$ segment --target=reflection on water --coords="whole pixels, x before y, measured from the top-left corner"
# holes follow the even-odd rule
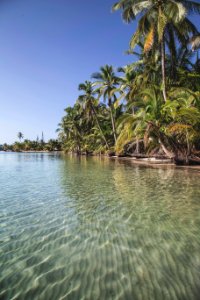
[[[138,299],[199,299],[200,289],[199,277],[200,273],[200,205],[199,174],[172,168],[160,169],[133,166],[129,163],[105,158],[65,157],[43,154],[7,154],[0,154],[0,299]]]

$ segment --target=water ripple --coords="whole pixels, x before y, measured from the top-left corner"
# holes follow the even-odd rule
[[[199,279],[200,271],[200,201],[199,178],[197,174],[173,168],[165,169],[151,169],[143,167],[135,167],[126,162],[92,158],[59,157],[51,155],[0,153],[0,275],[0,299],[53,299],[93,300],[99,299],[130,300],[163,299],[199,299],[200,289]]]

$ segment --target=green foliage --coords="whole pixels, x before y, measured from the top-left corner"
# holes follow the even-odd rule
[[[37,140],[30,140],[26,139],[22,142],[16,142],[10,145],[6,144],[3,145],[3,150],[6,151],[13,151],[17,152],[26,151],[60,151],[62,150],[62,146],[60,141],[52,139],[50,139],[47,143],[41,142],[40,142]]]
[[[188,46],[190,40],[193,50],[199,48],[199,34],[194,24],[188,19],[187,14],[195,12],[200,14],[200,4],[194,1],[159,0],[120,0],[113,6],[113,10],[122,10],[122,17],[128,23],[135,20],[139,16],[137,29],[130,40],[130,47],[133,48],[137,45],[138,52],[129,49],[128,54],[134,56],[134,63],[117,69],[118,74],[112,66],[108,65],[101,67],[100,71],[92,74],[93,81],[86,81],[80,84],[78,88],[81,93],[73,107],[65,108],[65,115],[59,125],[59,138],[65,151],[70,151],[78,153],[99,153],[114,152],[121,155],[125,154],[134,155],[159,155],[187,161],[189,156],[200,151],[200,62],[198,54],[195,56]]]

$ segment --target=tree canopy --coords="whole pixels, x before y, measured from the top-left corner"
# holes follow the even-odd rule
[[[188,163],[191,159],[198,160],[200,156],[200,63],[198,52],[200,45],[200,36],[196,26],[189,17],[192,14],[200,14],[200,5],[197,1],[181,0],[171,0],[167,1],[161,0],[121,0],[113,5],[113,10],[122,10],[122,19],[128,23],[137,21],[137,28],[130,41],[128,54],[134,56],[134,63],[116,68],[110,65],[101,66],[99,70],[91,75],[92,81],[87,80],[83,83],[79,84],[78,88],[81,93],[73,107],[65,108],[65,114],[58,127],[59,138],[65,150],[79,153],[102,153],[122,155],[129,155],[142,157],[151,156],[172,158],[177,162]],[[132,49],[137,45],[138,53]]]

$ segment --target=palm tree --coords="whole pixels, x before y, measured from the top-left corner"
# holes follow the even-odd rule
[[[116,147],[117,152],[121,152],[124,146],[129,143],[136,146],[136,153],[139,154],[139,143],[142,142],[145,152],[149,151],[148,149],[154,150],[160,148],[159,141],[162,137],[162,133],[160,130],[162,122],[161,110],[163,102],[162,97],[162,93],[159,87],[151,85],[152,86],[141,91],[138,95],[138,101],[136,102],[137,110],[135,114],[125,113],[120,120],[118,128],[120,131],[119,138],[118,136]]]
[[[118,72],[122,72],[124,76],[120,77],[119,78],[119,89],[118,89],[121,94],[120,100],[122,97],[126,99],[128,103],[131,101],[131,92],[134,88],[134,80],[136,76],[136,73],[131,65],[126,65],[128,66],[118,68]]]
[[[78,99],[78,101],[82,106],[84,110],[88,116],[89,118],[90,116],[94,117],[96,124],[106,145],[107,149],[109,148],[108,143],[101,127],[98,117],[97,112],[95,107],[97,106],[98,102],[98,100],[94,98],[95,93],[93,89],[93,85],[92,82],[88,81],[85,81],[85,83],[80,83],[78,89],[84,92],[84,94],[79,96]]]
[[[115,4],[114,3],[113,10],[122,9],[123,13],[122,15],[124,20],[128,23],[135,19],[137,15],[140,15],[141,17],[138,23],[138,27],[130,42],[131,48],[134,48],[141,38],[141,36],[145,36],[144,51],[146,52],[150,51],[152,47],[158,44],[160,48],[161,55],[162,77],[162,84],[164,101],[167,102],[166,89],[166,83],[165,60],[165,47],[166,35],[168,31],[170,37],[172,37],[174,33],[178,36],[179,40],[185,38],[184,40],[185,44],[188,37],[187,32],[191,33],[197,32],[195,27],[186,16],[187,12],[196,12],[200,13],[200,4],[194,1],[184,0],[167,0],[121,0]],[[175,48],[171,47],[171,52]]]
[[[66,114],[59,125],[58,131],[60,136],[62,135],[63,140],[65,149],[68,150],[75,152],[78,154],[80,154],[82,150],[83,141],[84,135],[83,133],[85,129],[84,119],[83,118],[82,113],[80,110],[80,105],[76,103],[73,107],[67,107],[65,110]]]
[[[188,163],[190,155],[196,141],[199,141],[200,115],[199,110],[200,106],[200,102],[199,93],[195,93],[191,90],[182,88],[178,89],[177,88],[171,90],[169,94],[171,101],[167,101],[164,106],[163,104],[162,111],[164,117],[168,122],[163,130],[168,138],[168,144],[171,148],[174,153],[175,160],[180,161],[180,160],[184,161]]]
[[[93,78],[97,80],[94,84],[94,85],[99,87],[98,91],[99,91],[101,97],[102,95],[105,102],[106,100],[110,111],[110,116],[112,125],[114,141],[116,142],[117,138],[116,133],[115,119],[114,110],[114,104],[117,99],[115,93],[118,82],[119,84],[119,79],[115,74],[112,66],[106,65],[100,68],[100,72],[97,72],[92,74],[92,78]]]
[[[22,138],[23,140],[24,134],[23,136],[22,132],[18,132],[17,137],[18,137],[21,143]]]

